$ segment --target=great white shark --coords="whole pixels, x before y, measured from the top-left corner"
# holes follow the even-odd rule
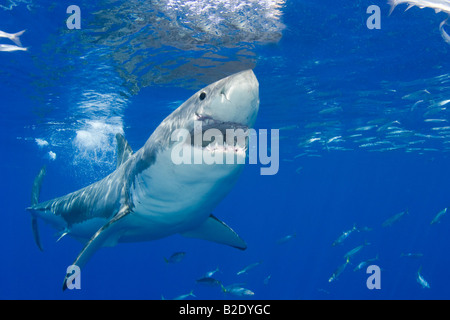
[[[213,148],[207,143],[194,144],[194,139],[185,138],[180,142],[171,140],[173,132],[180,129],[194,133],[194,123],[203,123],[203,130],[214,128],[226,135],[228,129],[250,129],[254,125],[259,108],[259,84],[252,70],[246,70],[213,83],[197,92],[160,123],[141,149],[134,153],[124,137],[116,134],[118,154],[117,169],[101,180],[77,191],[55,199],[39,203],[39,193],[46,168],[43,168],[34,181],[31,206],[27,209],[31,214],[34,237],[38,247],[42,250],[38,232],[37,219],[39,218],[49,223],[64,235],[70,235],[86,244],[72,264],[82,268],[99,248],[125,242],[149,241],[169,236],[178,233],[187,237],[198,238],[231,246],[240,249],[246,249],[246,243],[227,225],[211,214],[214,209],[233,187],[242,171],[248,145],[248,138],[244,146],[228,147],[215,144]],[[181,142],[191,150],[193,155],[199,152],[222,153],[225,157],[229,152],[242,161],[223,164],[175,164],[172,158],[172,150]],[[63,290],[67,287],[65,280]]]

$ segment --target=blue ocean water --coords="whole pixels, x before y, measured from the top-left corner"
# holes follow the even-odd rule
[[[439,223],[431,224],[434,216],[449,206],[450,98],[450,46],[443,38],[438,25],[449,15],[415,7],[405,12],[406,4],[399,5],[389,16],[390,7],[385,0],[361,1],[192,1],[77,1],[81,11],[81,29],[67,29],[69,1],[8,0],[0,2],[0,30],[11,33],[26,29],[20,40],[27,51],[0,52],[1,141],[2,157],[0,164],[2,204],[0,283],[0,299],[171,299],[194,291],[187,299],[450,299],[449,217],[444,214]],[[260,85],[260,109],[255,129],[280,129],[278,173],[269,177],[260,174],[261,165],[247,165],[234,189],[218,206],[213,214],[229,224],[249,245],[245,251],[177,235],[151,242],[125,244],[100,249],[82,271],[80,290],[61,290],[66,269],[74,260],[84,245],[68,236],[58,240],[57,232],[41,221],[40,230],[44,251],[40,252],[33,240],[29,213],[24,209],[30,205],[32,182],[42,165],[48,165],[40,200],[53,199],[99,180],[116,168],[115,133],[123,133],[135,151],[141,147],[161,121],[198,89],[221,78],[249,68],[254,70]],[[240,297],[195,282],[207,272],[219,269],[213,276],[225,286],[236,283],[252,291],[255,295]],[[380,289],[368,289],[366,268],[354,271],[360,262],[378,257],[371,263],[379,266]],[[366,9],[373,4],[380,8],[381,29],[368,29]],[[334,281],[329,281],[335,271],[346,262],[344,254],[365,243]],[[168,265],[164,259],[176,252],[187,252],[182,261]],[[382,226],[387,219],[408,209],[408,213],[390,226]],[[353,232],[339,245],[332,244],[355,225],[359,232]],[[417,280],[419,271],[430,287],[425,289]],[[248,273],[236,275],[241,269],[258,262]],[[0,38],[0,44],[14,44],[9,39]]]

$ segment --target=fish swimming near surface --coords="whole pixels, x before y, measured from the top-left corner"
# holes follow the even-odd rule
[[[419,7],[421,9],[425,8],[429,8],[434,9],[436,13],[444,12],[450,15],[450,0],[389,0],[388,2],[391,6],[390,15],[397,5],[405,3],[408,4],[407,10],[415,6]],[[440,32],[443,39],[450,45],[450,35],[444,30],[444,25],[448,25],[448,18],[442,22],[439,27]]]
[[[38,237],[36,217],[44,220],[61,232],[82,241],[85,245],[73,264],[82,269],[95,252],[102,247],[128,242],[149,241],[166,237],[177,233],[187,237],[212,241],[244,250],[248,246],[231,228],[211,214],[221,200],[230,192],[237,180],[244,166],[248,139],[245,140],[245,146],[226,147],[217,144],[213,147],[206,141],[196,142],[196,137],[212,128],[226,136],[236,129],[247,130],[254,125],[259,107],[259,84],[252,70],[246,70],[220,80],[200,90],[162,121],[141,149],[134,153],[125,138],[120,134],[116,135],[118,150],[118,160],[116,170],[103,179],[70,194],[48,201],[37,203],[40,187],[33,188],[33,203],[27,210],[31,213],[33,230],[36,240]],[[229,156],[236,158],[234,162],[206,164],[174,163],[173,153],[181,150],[180,144],[194,156]],[[187,134],[178,136],[178,141],[173,142],[173,135],[178,129]],[[62,288],[67,289],[66,281],[68,274]]]
[[[21,47],[13,45],[4,44],[0,44],[0,52],[7,52],[22,51],[26,51],[29,49],[27,48]]]
[[[7,33],[3,31],[0,30],[0,38],[5,38],[9,39],[14,42],[17,46],[22,47],[22,44],[19,37],[27,30],[23,30],[19,32],[13,34]]]

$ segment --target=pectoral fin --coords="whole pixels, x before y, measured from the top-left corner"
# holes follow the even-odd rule
[[[40,240],[38,224],[36,217],[32,216],[31,218],[31,222],[32,226],[33,236],[34,240],[40,251],[43,251],[43,248]]]
[[[117,235],[120,231],[120,227],[118,226],[117,222],[121,220],[133,211],[127,206],[124,206],[112,219],[98,230],[87,243],[76,259],[73,264],[77,266],[81,269],[98,249],[105,245],[107,243],[111,241],[117,240]],[[63,290],[67,289],[67,281],[69,274],[67,274],[64,280],[63,286]]]
[[[239,235],[223,222],[218,219],[215,216],[211,215],[205,222],[195,229],[189,231],[181,234],[184,236],[192,238],[196,238],[215,242],[227,245],[243,250],[245,250],[247,247],[246,243],[239,237]]]

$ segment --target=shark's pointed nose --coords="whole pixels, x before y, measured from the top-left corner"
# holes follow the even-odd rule
[[[242,99],[246,100],[250,99],[253,100],[258,99],[259,93],[259,84],[257,78],[252,70],[246,70],[235,74],[229,77],[227,82],[228,82],[224,89],[226,95],[228,99],[234,99],[235,103]]]
[[[235,74],[230,77],[232,79],[230,79],[233,84],[240,85],[245,85],[251,88],[253,88],[258,89],[259,85],[258,81],[253,71],[254,70],[249,69]]]
[[[237,111],[247,118],[246,122],[251,118],[250,124],[253,124],[255,115],[258,111],[259,107],[259,83],[253,71],[251,70],[246,70],[233,75],[230,78],[229,84],[226,93],[227,98],[235,104]]]

